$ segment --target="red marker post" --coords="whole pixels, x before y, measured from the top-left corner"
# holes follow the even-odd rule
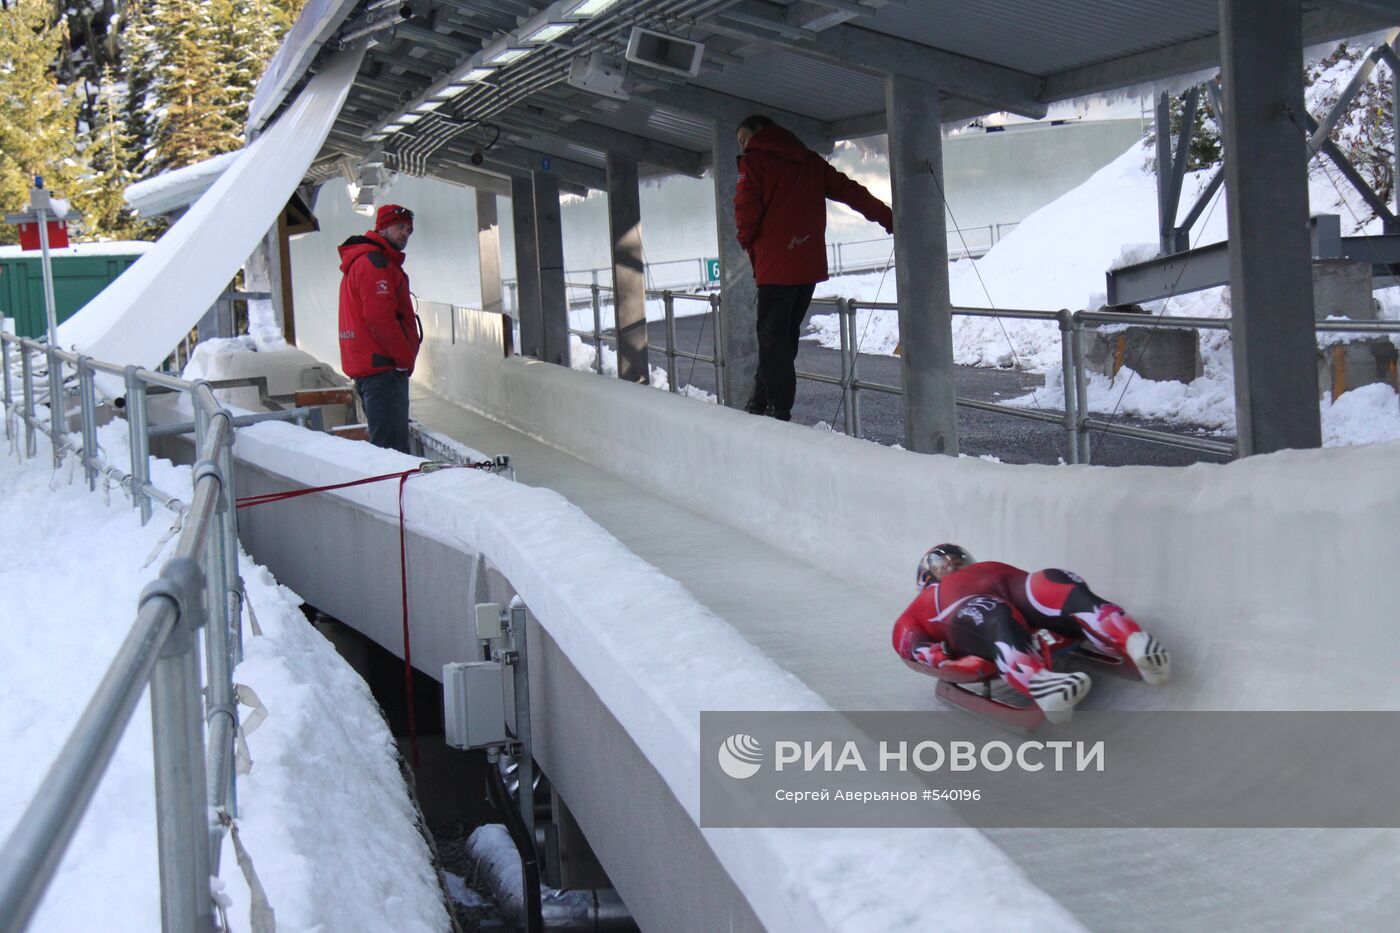
[[[42,176],[35,176],[35,186],[29,190],[30,202],[22,213],[5,215],[6,222],[18,225],[22,251],[42,250],[41,264],[47,320],[49,346],[56,346],[56,310],[50,249],[69,246],[67,225],[70,220],[75,220],[78,216],[60,201],[61,207],[55,204],[50,192],[44,188]]]

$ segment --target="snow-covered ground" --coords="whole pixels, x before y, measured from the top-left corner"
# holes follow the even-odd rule
[[[239,831],[283,931],[440,931],[449,923],[430,858],[399,770],[394,741],[366,685],[309,624],[298,608],[302,601],[242,554],[239,562],[261,635],[245,630],[245,658],[235,671],[234,680],[253,689],[269,716],[248,736],[253,768],[239,779]],[[173,517],[160,509],[146,528],[120,491],[89,493],[80,469],[53,471],[42,438],[37,458],[19,463],[14,444],[0,461],[0,622],[6,635],[0,669],[0,839],[9,836],[135,618],[138,595],[174,546],[161,540]],[[63,933],[79,930],[143,933],[160,928],[150,711],[143,697],[30,929]],[[226,837],[218,883],[227,898],[231,929],[249,930],[250,892]],[[155,485],[188,501],[191,471],[157,460],[152,464]],[[119,422],[103,430],[99,441],[114,464],[126,461],[125,426]]]

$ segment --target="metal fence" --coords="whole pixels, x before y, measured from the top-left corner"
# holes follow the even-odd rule
[[[239,722],[231,672],[242,656],[243,587],[239,572],[232,447],[237,424],[269,417],[305,421],[306,408],[236,419],[216,400],[209,382],[189,382],[134,366],[118,367],[31,340],[0,333],[7,439],[23,424],[25,451],[33,457],[38,432],[50,437],[56,467],[69,454],[77,457],[91,490],[102,477],[128,491],[144,525],[156,503],[178,514],[181,530],[172,556],[140,596],[134,624],[32,800],[0,852],[0,917],[6,930],[24,930],[48,886],[146,686],[150,686],[162,919],[165,932],[214,930],[216,924],[209,878],[217,874],[225,820],[237,815],[234,744]],[[187,504],[151,484],[148,393],[184,393],[192,406],[195,455],[191,501]],[[98,413],[96,383],[99,373],[122,380],[131,456],[128,473],[106,460],[97,443]],[[70,433],[64,368],[76,375],[80,441]],[[18,354],[22,400],[17,408],[11,354]],[[46,364],[47,393],[37,384],[36,357]],[[202,629],[207,696],[197,653]]]
[[[1239,455],[1235,438],[1214,439],[1126,425],[1090,415],[1089,410],[1085,325],[1114,324],[1167,329],[1230,330],[1229,318],[1168,317],[1093,311],[1006,309],[952,307],[952,315],[1033,320],[1055,323],[1060,331],[1063,402],[1061,410],[1017,407],[961,397],[955,399],[958,407],[1061,426],[1065,436],[1065,459],[1070,464],[1091,463],[1093,450],[1090,440],[1093,433],[1131,438],[1231,458]],[[724,357],[719,325],[723,304],[721,295],[648,291],[648,297],[663,297],[666,309],[666,346],[648,348],[666,355],[670,391],[679,393],[674,362],[677,357],[708,362],[715,367],[717,387],[723,396]],[[797,378],[840,387],[845,434],[863,437],[861,392],[870,391],[903,397],[903,387],[860,379],[857,324],[858,310],[897,310],[898,305],[890,302],[867,302],[831,297],[813,299],[812,308],[832,308],[839,317],[840,377],[797,370]],[[715,315],[714,356],[695,355],[675,348],[674,304],[676,300],[708,301]],[[1400,321],[1316,321],[1316,332],[1400,335]],[[570,287],[589,290],[594,312],[594,329],[570,331],[592,342],[598,351],[596,370],[601,372],[601,344],[616,339],[602,328],[601,294],[612,290],[602,285],[581,284]]]
[[[827,244],[827,265],[832,276],[883,269],[892,264],[893,236]],[[678,294],[719,287],[709,276],[708,264],[714,257],[693,257],[685,259],[650,262],[645,265],[646,280],[656,294],[669,289]],[[1003,222],[962,229],[950,228],[947,232],[950,259],[976,258],[985,254],[1007,234],[1018,226],[1018,222]],[[608,266],[567,270],[565,276],[570,282],[581,283],[573,287],[584,289],[597,285],[608,291],[612,286],[612,268]],[[503,292],[506,309],[517,309],[517,279],[504,279]]]

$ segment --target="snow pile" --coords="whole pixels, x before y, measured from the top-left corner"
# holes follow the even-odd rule
[[[598,355],[598,351],[591,344],[585,343],[578,335],[570,334],[570,352],[571,368],[584,372],[595,372]],[[614,378],[618,376],[617,350],[605,342],[601,344],[602,366],[602,374]],[[663,367],[649,366],[650,380],[649,385],[655,388],[669,391],[670,385],[668,375]],[[684,384],[679,389],[679,394],[713,404],[717,402],[716,396],[690,384]],[[692,361],[684,361],[688,364]]]
[[[54,248],[50,250],[51,257],[56,259],[66,257],[95,257],[143,255],[153,247],[154,243],[150,241],[106,241],[89,243],[76,243],[64,248]],[[0,246],[0,259],[15,258],[40,258],[42,253],[38,250],[23,251],[19,245]]]
[[[268,572],[240,554],[240,566],[262,635],[245,634],[245,656],[234,681],[252,688],[270,715],[248,738],[253,771],[239,780],[239,831],[276,913],[278,930],[441,930],[448,926],[435,875],[398,767],[394,742],[368,689],[301,615],[297,596],[277,584]],[[7,571],[0,606],[8,636],[0,666],[0,839],[14,828],[135,618],[138,596],[174,546],[158,544],[171,518],[161,510],[146,528],[121,494],[90,493],[70,465],[52,474],[45,448],[32,463],[0,462],[0,565]],[[137,933],[161,928],[149,703],[143,697],[30,929],[36,931],[101,930]],[[219,876],[233,930],[249,930],[249,891],[226,837]],[[190,495],[189,469],[154,460],[153,482],[187,501]],[[104,427],[99,441],[114,464],[127,460],[124,424]],[[158,549],[162,556],[141,566]]]

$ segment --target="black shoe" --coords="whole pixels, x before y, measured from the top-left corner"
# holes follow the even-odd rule
[[[766,405],[752,398],[744,405],[744,411],[750,414],[761,415],[765,414],[767,410]]]
[[[790,411],[780,412],[770,408],[767,413],[769,416],[781,421],[791,421],[791,415]]]

